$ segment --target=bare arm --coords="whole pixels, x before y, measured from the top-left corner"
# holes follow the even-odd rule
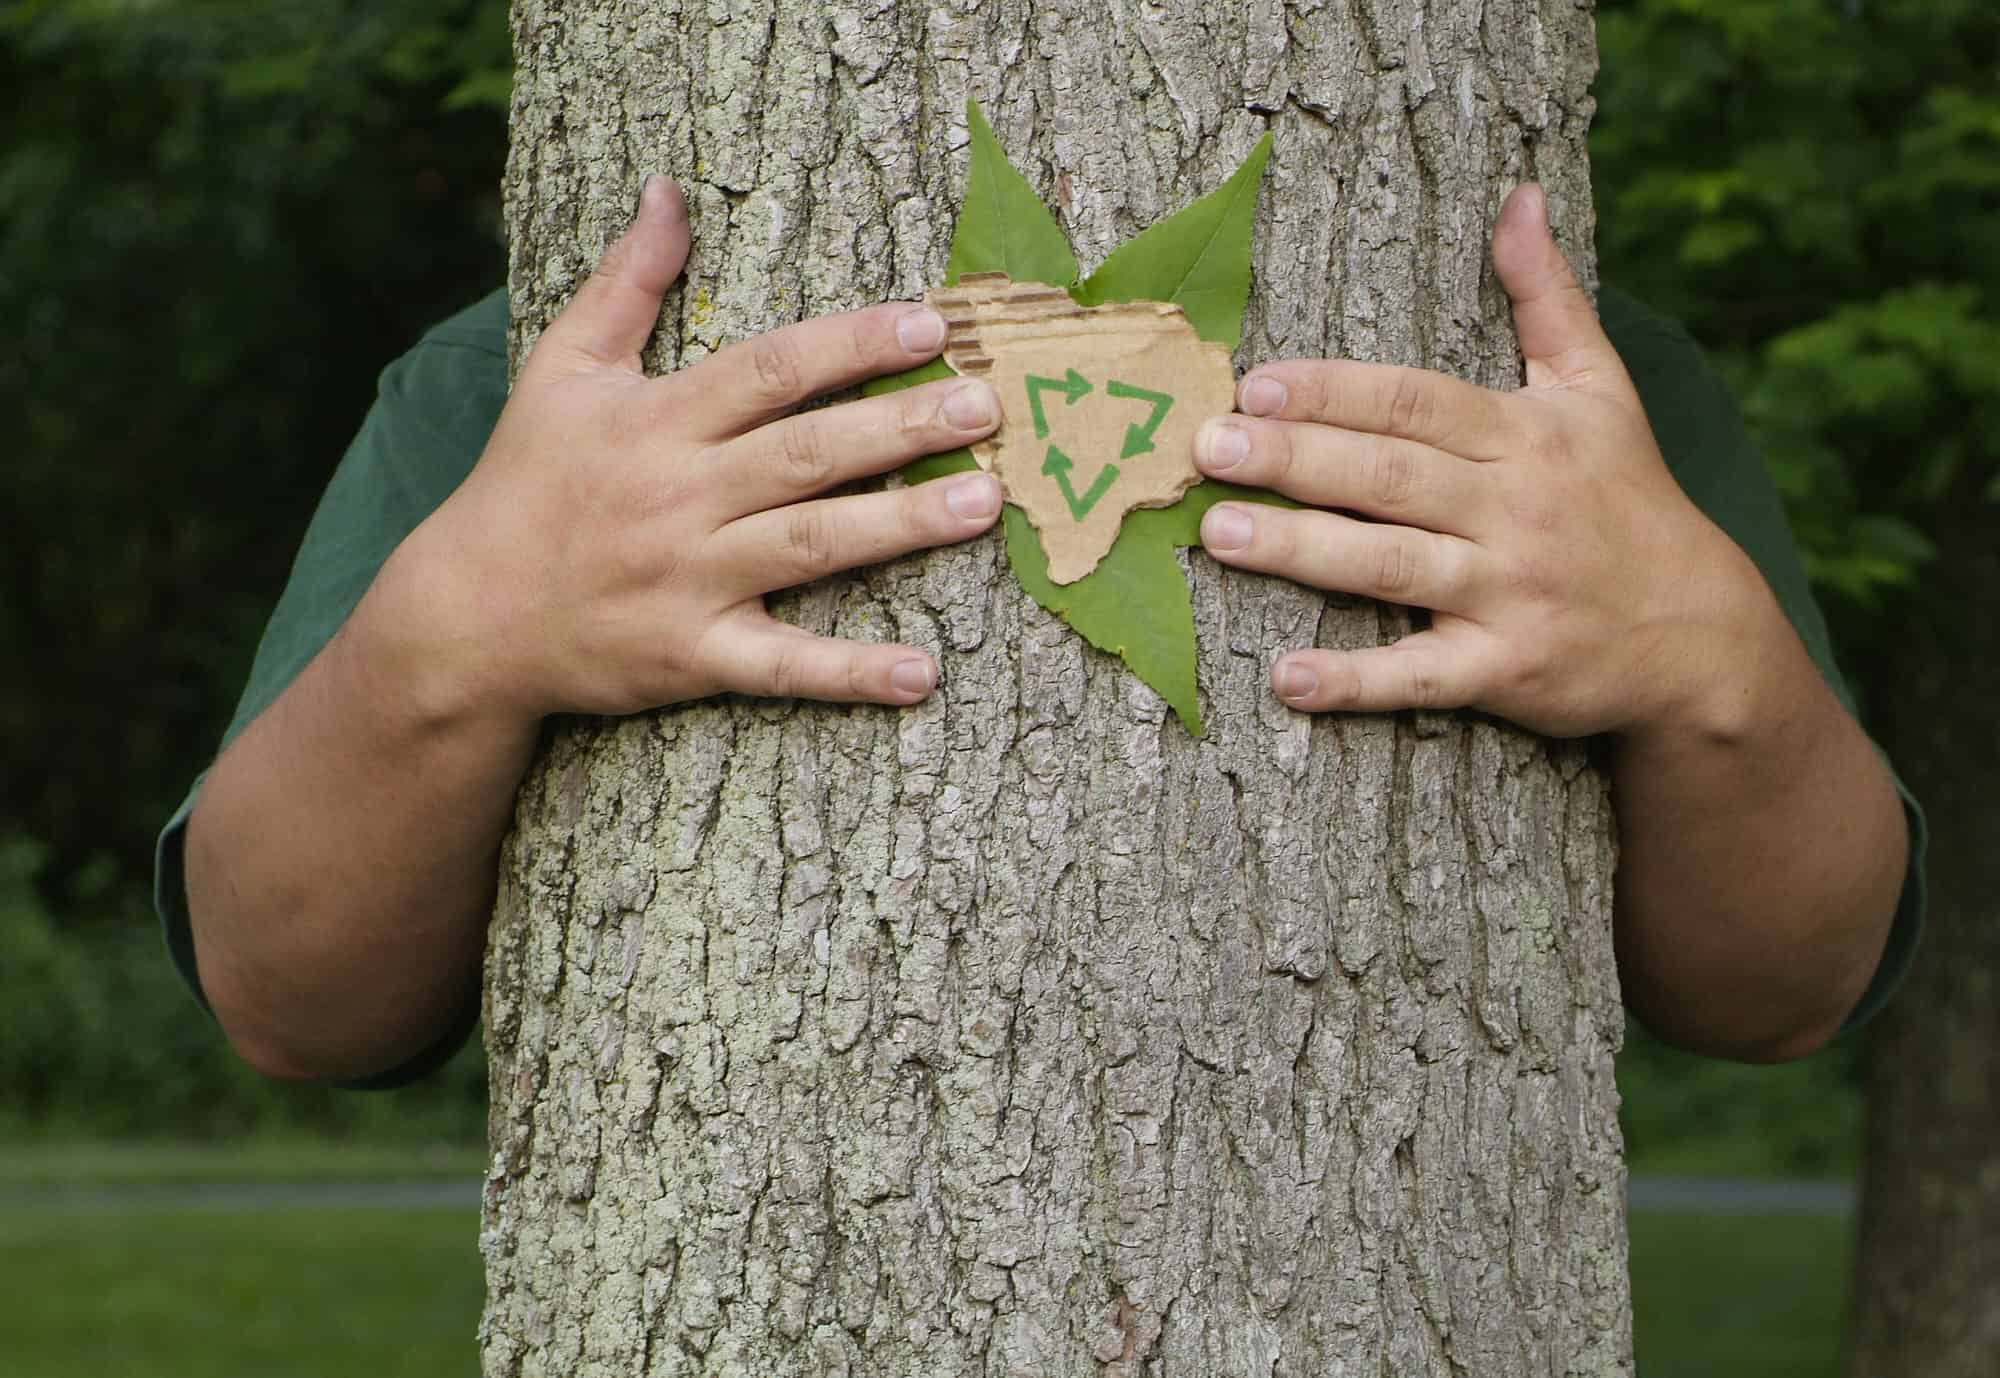
[[[931,693],[937,667],[920,649],[819,638],[768,617],[762,595],[836,571],[976,535],[999,516],[998,486],[983,473],[897,491],[822,497],[826,490],[988,434],[999,414],[985,383],[949,381],[800,414],[802,401],[936,356],[945,332],[935,312],[898,304],[809,321],[734,347],[674,376],[647,380],[638,359],[688,247],[684,204],[669,183],[649,184],[637,222],[538,343],[479,462],[461,487],[393,553],[347,623],[212,767],[188,824],[185,876],[193,940],[204,993],[239,1053],[269,1074],[350,1079],[399,1065],[439,1039],[474,992],[498,848],[543,717],[556,712],[624,714],[728,691],[904,705]]]
[[[1764,594],[1760,632],[1746,627],[1734,672],[1717,665],[1705,717],[1624,731],[1612,742],[1612,778],[1621,841],[1615,903],[1621,980],[1629,1006],[1657,1035],[1695,1051],[1761,1062],[1801,1056],[1826,1043],[1859,1000],[1881,956],[1900,893],[1907,859],[1907,826],[1899,796],[1880,756],[1822,679],[1775,602]]]
[[[412,637],[402,570],[394,558],[347,623],[276,701],[241,733],[211,769],[188,822],[184,873],[203,990],[239,1053],[268,1075],[290,1078],[363,1076],[398,1064],[438,1039],[473,996],[502,835],[539,726],[531,716],[483,711],[450,683],[435,649]]]
[[[1221,561],[1431,611],[1431,626],[1390,646],[1352,652],[1296,651],[1273,665],[1273,687],[1284,702],[1305,711],[1477,707],[1549,736],[1608,736],[1621,847],[1616,918],[1621,977],[1629,1005],[1660,1034],[1695,1050],[1761,1061],[1803,1054],[1830,1037],[1867,986],[1892,922],[1907,850],[1904,817],[1885,766],[1822,680],[1751,560],[1682,494],[1664,463],[1635,388],[1548,231],[1540,189],[1520,190],[1503,211],[1493,250],[1527,357],[1527,387],[1502,394],[1434,373],[1347,362],[1291,361],[1258,367],[1239,386],[1239,414],[1209,423],[1197,440],[1197,463],[1216,477],[1273,487],[1311,506],[1301,511],[1223,503],[1208,513],[1203,544]]]

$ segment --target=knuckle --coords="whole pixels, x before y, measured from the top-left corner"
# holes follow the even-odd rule
[[[903,308],[885,305],[854,312],[849,319],[849,356],[860,365],[873,367],[902,357],[894,332],[894,321]]]
[[[1309,418],[1323,418],[1333,413],[1336,403],[1351,382],[1346,361],[1318,361],[1307,366],[1286,370],[1283,379],[1294,404],[1286,413]]]
[[[697,676],[701,666],[701,654],[697,643],[671,634],[660,641],[654,659],[654,667],[662,682],[670,684]]]
[[[835,553],[833,536],[825,517],[809,508],[799,507],[790,512],[786,519],[785,546],[795,571],[807,575],[815,575],[832,567]]]
[[[766,678],[766,687],[772,697],[796,697],[803,686],[805,681],[805,670],[802,657],[796,650],[784,649],[775,653],[768,667]]]
[[[921,389],[908,389],[899,395],[895,417],[895,425],[898,438],[906,442],[922,443],[938,430],[938,419],[944,395],[956,382],[948,382],[937,392]]]
[[[1416,481],[1415,465],[1408,451],[1399,445],[1379,446],[1369,462],[1369,482],[1376,504],[1383,509],[1399,511],[1407,507],[1413,495]]]
[[[1417,660],[1409,666],[1407,673],[1407,698],[1412,707],[1419,709],[1435,709],[1443,706],[1444,697],[1443,682],[1435,667],[1426,660]]]
[[[1476,547],[1465,541],[1455,538],[1439,538],[1427,542],[1430,580],[1439,602],[1462,599],[1472,587],[1476,576]]]
[[[781,442],[780,455],[787,480],[802,490],[813,491],[825,486],[833,477],[833,464],[820,421],[812,417],[798,417],[780,427]]]
[[[1530,430],[1528,441],[1529,447],[1538,458],[1553,466],[1568,466],[1576,457],[1576,447],[1568,428],[1556,425],[1539,425]]]
[[[1395,375],[1389,385],[1387,413],[1391,431],[1401,435],[1413,435],[1425,429],[1433,411],[1429,392],[1420,376],[1412,372],[1403,372]]]
[[[622,591],[648,588],[655,585],[658,566],[657,552],[652,549],[650,543],[633,537],[632,533],[619,533],[602,543],[601,567],[609,576],[612,587]]]
[[[1499,658],[1492,671],[1492,679],[1511,699],[1518,700],[1537,696],[1545,679],[1544,666],[1538,657],[1513,652]]]
[[[1301,514],[1273,509],[1269,512],[1261,512],[1251,521],[1249,542],[1241,554],[1255,557],[1260,565],[1280,570],[1296,567],[1305,544],[1301,539],[1296,520]]]
[[[1396,600],[1412,591],[1417,580],[1417,564],[1415,555],[1406,540],[1398,537],[1389,537],[1383,540],[1378,556],[1376,582],[1378,590]]]
[[[681,517],[693,495],[686,473],[675,468],[663,468],[636,476],[629,490],[632,517],[642,525],[674,522]]]
[[[1304,420],[1324,420],[1335,417],[1343,410],[1342,403],[1351,386],[1341,367],[1335,363],[1321,367],[1304,369],[1286,376],[1285,380],[1293,400],[1285,415]]]
[[[1284,425],[1270,426],[1242,426],[1249,443],[1249,450],[1244,462],[1245,473],[1258,473],[1269,482],[1295,481],[1301,476],[1302,462],[1298,451],[1297,438],[1292,428]]]
[[[649,533],[645,539],[629,539],[613,543],[611,558],[620,586],[627,589],[664,590],[676,585],[685,573],[685,557],[665,541],[657,539]]]
[[[941,497],[935,497],[926,490],[935,485],[921,484],[913,488],[907,488],[898,495],[895,517],[896,534],[901,538],[901,543],[906,549],[929,544],[959,532],[959,522],[944,504]]]
[[[1560,518],[1557,504],[1544,495],[1531,489],[1519,489],[1508,494],[1504,500],[1505,509],[1514,524],[1533,534],[1544,535],[1554,531]]]
[[[870,669],[865,658],[859,654],[849,653],[845,658],[843,677],[846,689],[846,696],[856,700],[873,697]]]
[[[1318,653],[1312,656],[1307,664],[1317,676],[1318,692],[1313,700],[1314,706],[1324,710],[1341,709],[1359,702],[1362,696],[1362,676],[1360,670],[1345,658]]]
[[[783,333],[762,335],[753,341],[750,348],[751,361],[760,390],[770,401],[788,401],[797,399],[801,387],[802,369],[796,345]]]
[[[1524,555],[1510,560],[1507,570],[1507,585],[1521,601],[1538,605],[1548,602],[1554,590],[1554,578],[1547,561]]]

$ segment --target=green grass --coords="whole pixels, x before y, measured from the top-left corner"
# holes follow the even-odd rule
[[[231,1378],[272,1374],[282,1378],[449,1378],[476,1370],[474,1334],[482,1291],[474,1211],[384,1209],[211,1212],[148,1210],[109,1214],[33,1211],[0,1212],[0,1290],[7,1319],[0,1327],[0,1372],[11,1378]],[[1641,1214],[1631,1224],[1640,1378],[1836,1378],[1850,1249],[1849,1222],[1841,1217]]]
[[[447,1378],[477,1372],[475,1333],[482,1292],[475,1211],[454,1210],[234,1212],[149,1211],[112,1215],[35,1212],[0,1213],[0,1295],[7,1297],[0,1332],[0,1372],[15,1378],[240,1378],[250,1375],[301,1378]]]
[[[1630,1225],[1636,1340],[1640,1378],[1838,1378],[1852,1248],[1852,1221],[1844,1216],[1735,1216],[1635,1213]]]
[[[214,1143],[0,1138],[0,1195],[24,1189],[117,1186],[165,1186],[228,1182],[264,1183],[458,1179],[477,1182],[484,1174],[484,1145],[372,1143],[286,1136],[249,1138]]]

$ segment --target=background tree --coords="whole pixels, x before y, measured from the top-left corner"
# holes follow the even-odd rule
[[[1719,350],[1783,488],[1848,665],[1882,742],[1933,818],[1931,922],[1910,981],[1869,1033],[1867,1154],[1851,1365],[1856,1378],[1890,1374],[1986,1375],[2000,1370],[2000,1055],[2000,928],[1992,798],[2000,741],[1992,723],[2000,501],[2000,12],[1984,0],[1873,0],[1867,5],[1775,0],[1679,0],[1610,6],[1603,23],[1606,121],[1593,141],[1604,199],[1606,274],[1681,315]]]
[[[1156,696],[1027,601],[989,541],[812,588],[783,609],[814,630],[911,639],[940,656],[945,691],[909,713],[731,702],[563,729],[524,789],[488,953],[494,1156],[486,1203],[488,1373],[1270,1373],[1274,1365],[1412,1374],[1630,1371],[1620,1168],[1610,1067],[1621,1024],[1610,960],[1608,801],[1582,752],[1457,716],[1306,720],[1275,708],[1263,676],[1281,644],[1367,645],[1404,629],[1400,617],[1191,561],[1209,738],[1192,740]],[[976,95],[1087,261],[1226,177],[1268,124],[1277,131],[1246,354],[1333,353],[1450,368],[1491,385],[1519,380],[1512,326],[1487,268],[1486,235],[1507,187],[1539,176],[1587,267],[1589,14],[1565,0],[1480,5],[1379,0],[1312,15],[1175,0],[1140,10],[1058,0],[916,12],[782,0],[729,11],[521,0],[508,212],[519,345],[533,338],[627,219],[642,172],[669,170],[688,184],[697,244],[649,359],[659,369],[802,314],[916,293],[940,279],[963,174],[963,100]]]

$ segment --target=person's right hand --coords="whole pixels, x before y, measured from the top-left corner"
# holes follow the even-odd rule
[[[667,289],[682,269],[690,245],[685,201],[668,178],[649,180],[634,223],[534,346],[482,457],[460,488],[397,552],[436,650],[451,667],[450,698],[537,717],[556,712],[623,714],[725,692],[906,705],[928,696],[937,680],[934,662],[917,648],[817,637],[768,615],[762,595],[835,572],[970,537],[990,528],[1002,508],[997,481],[981,472],[896,490],[823,497],[826,490],[989,435],[1001,416],[987,383],[953,378],[888,395],[798,413],[815,396],[924,363],[941,352],[945,322],[923,306],[893,303],[807,321],[740,343],[667,377],[647,379],[639,362]]]

